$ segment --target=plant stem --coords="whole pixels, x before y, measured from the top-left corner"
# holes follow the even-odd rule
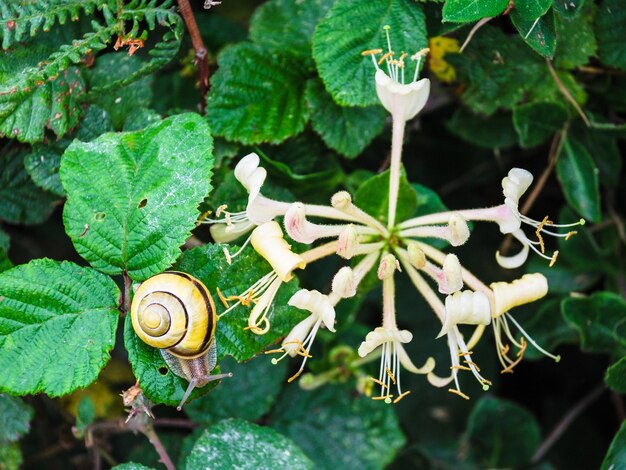
[[[204,115],[206,110],[206,97],[209,87],[209,78],[208,53],[201,36],[192,10],[188,0],[178,0],[179,9],[189,32],[195,52],[195,62],[197,66],[199,74],[200,96],[200,101],[199,108],[200,114]]]
[[[395,224],[396,211],[399,187],[399,183],[401,163],[402,146],[406,121],[399,117],[393,117],[392,138],[391,158],[390,167],[389,192],[388,228],[389,229],[393,228]]]
[[[130,311],[131,304],[130,295],[131,284],[131,280],[128,275],[127,271],[124,270],[122,274],[123,276],[124,284],[123,305],[124,315]]]
[[[168,470],[175,470],[175,467],[172,461],[159,438],[152,426],[147,426],[142,432],[144,433],[160,456],[161,462],[165,465]]]

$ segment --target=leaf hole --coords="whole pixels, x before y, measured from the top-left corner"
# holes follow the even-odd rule
[[[140,209],[145,207],[146,206],[148,202],[147,198],[143,198],[139,203],[137,207]]]
[[[160,374],[166,376],[168,372],[168,368],[163,366],[164,367],[160,367],[158,370]]]
[[[101,221],[105,219],[106,215],[104,212],[96,212],[94,216],[94,219],[97,221]]]

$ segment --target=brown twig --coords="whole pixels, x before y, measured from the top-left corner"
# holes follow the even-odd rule
[[[546,58],[546,61],[549,71],[557,86],[560,91],[576,110],[581,117],[585,123],[587,127],[591,127],[591,123],[582,109],[562,82],[558,76],[550,60]]]
[[[536,464],[541,461],[556,442],[563,434],[577,417],[606,390],[607,390],[604,384],[600,384],[584,397],[569,410],[557,424],[547,437],[543,441],[535,453],[531,461],[532,464]]]
[[[154,425],[160,427],[171,427],[187,429],[195,429],[197,426],[197,424],[191,421],[186,419],[170,418],[158,418],[154,420]]]
[[[201,36],[192,10],[188,0],[178,0],[179,9],[190,35],[195,52],[195,61],[199,74],[200,96],[200,101],[199,108],[200,114],[204,115],[206,110],[206,97],[209,87],[209,79],[208,52],[204,44]]]
[[[493,19],[493,17],[487,17],[480,20],[473,26],[465,40],[460,48],[459,53],[462,53],[470,42],[473,37],[478,30],[483,26]]]
[[[541,192],[545,186],[554,169],[564,141],[568,129],[565,128],[554,135],[551,145],[548,157],[548,163],[531,192],[525,200],[525,201],[519,212],[522,214],[527,214],[530,210]],[[510,234],[505,237],[499,250],[503,253],[507,253],[512,241],[512,237]]]
[[[165,465],[168,470],[175,470],[175,467],[172,461],[158,436],[154,430],[152,426],[147,426],[142,432],[149,440],[159,455],[162,463]]]

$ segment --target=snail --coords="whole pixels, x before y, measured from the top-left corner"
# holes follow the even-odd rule
[[[133,329],[142,341],[160,350],[165,361],[174,374],[189,381],[189,385],[177,409],[180,410],[194,388],[204,386],[209,382],[232,376],[231,373],[212,375],[210,373],[217,363],[217,351],[215,338],[216,318],[215,306],[209,291],[202,282],[190,275],[182,272],[170,271],[153,276],[141,284],[135,293],[131,306],[131,317]]]

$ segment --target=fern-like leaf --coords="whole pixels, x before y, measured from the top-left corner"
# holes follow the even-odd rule
[[[7,49],[15,43],[34,36],[41,30],[47,32],[57,23],[64,25],[68,19],[75,22],[79,17],[81,11],[85,14],[91,14],[104,2],[96,0],[41,0],[36,2],[21,0],[0,0],[0,37],[2,41],[2,48]]]

